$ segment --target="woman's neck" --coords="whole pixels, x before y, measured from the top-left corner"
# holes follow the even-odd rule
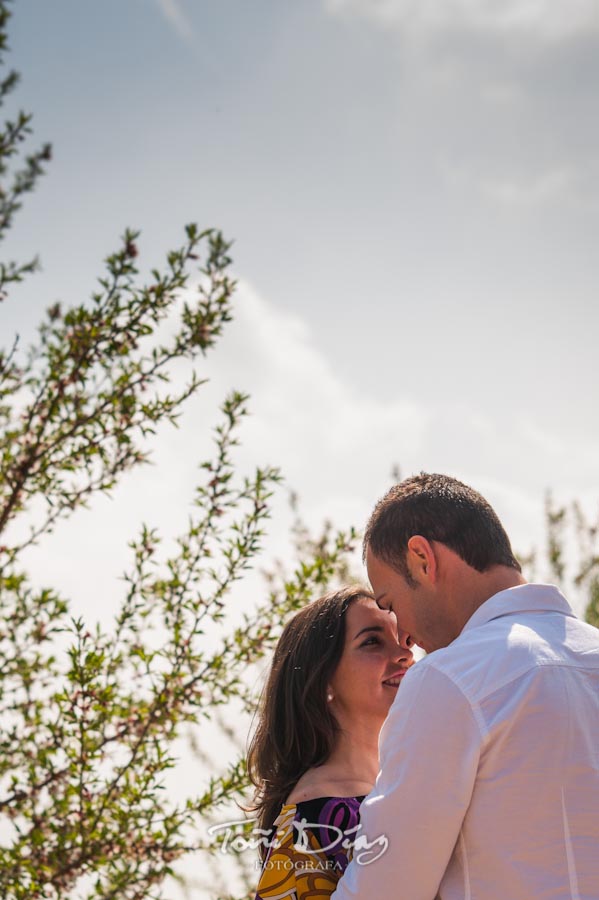
[[[340,730],[334,749],[325,765],[331,777],[356,781],[373,785],[379,770],[378,743],[379,728],[365,727],[363,722],[360,727],[350,725]]]
[[[368,794],[374,785],[379,770],[378,747],[378,737],[382,722],[375,723],[345,724],[338,733],[334,748],[326,762],[310,769],[301,777],[287,799],[288,804],[324,796],[355,796]]]

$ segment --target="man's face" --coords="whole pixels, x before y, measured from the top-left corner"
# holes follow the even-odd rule
[[[367,547],[366,564],[369,578],[377,604],[383,609],[390,609],[395,613],[398,628],[409,633],[413,641],[427,652],[437,649],[445,643],[439,643],[434,613],[435,607],[430,589],[425,585],[417,584],[412,588],[403,576],[375,556]]]

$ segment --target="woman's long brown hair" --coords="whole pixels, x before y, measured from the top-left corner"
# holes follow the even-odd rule
[[[257,725],[248,750],[248,768],[250,779],[257,789],[253,811],[257,812],[258,828],[270,831],[282,805],[301,776],[309,769],[324,763],[332,751],[338,730],[338,725],[327,701],[327,689],[342,654],[345,640],[345,616],[350,603],[361,597],[372,598],[372,593],[360,586],[350,586],[330,593],[310,603],[296,614],[285,626],[276,648],[268,679],[262,695]],[[261,857],[266,857],[267,847],[261,846]]]

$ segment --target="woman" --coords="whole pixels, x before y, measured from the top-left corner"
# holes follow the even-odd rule
[[[379,610],[370,591],[354,585],[331,593],[307,605],[286,625],[276,649],[248,759],[249,774],[257,789],[258,826],[266,836],[261,851],[263,866],[256,900],[285,896],[294,899],[329,897],[349,862],[349,845],[359,833],[359,805],[372,788],[378,771],[378,734],[403,676],[413,661],[410,636],[398,632],[394,613]]]

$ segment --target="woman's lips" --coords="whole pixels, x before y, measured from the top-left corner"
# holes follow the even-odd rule
[[[388,686],[395,687],[399,686],[401,680],[407,672],[407,668],[404,668],[395,673],[387,678],[388,679],[383,680],[383,684]]]

